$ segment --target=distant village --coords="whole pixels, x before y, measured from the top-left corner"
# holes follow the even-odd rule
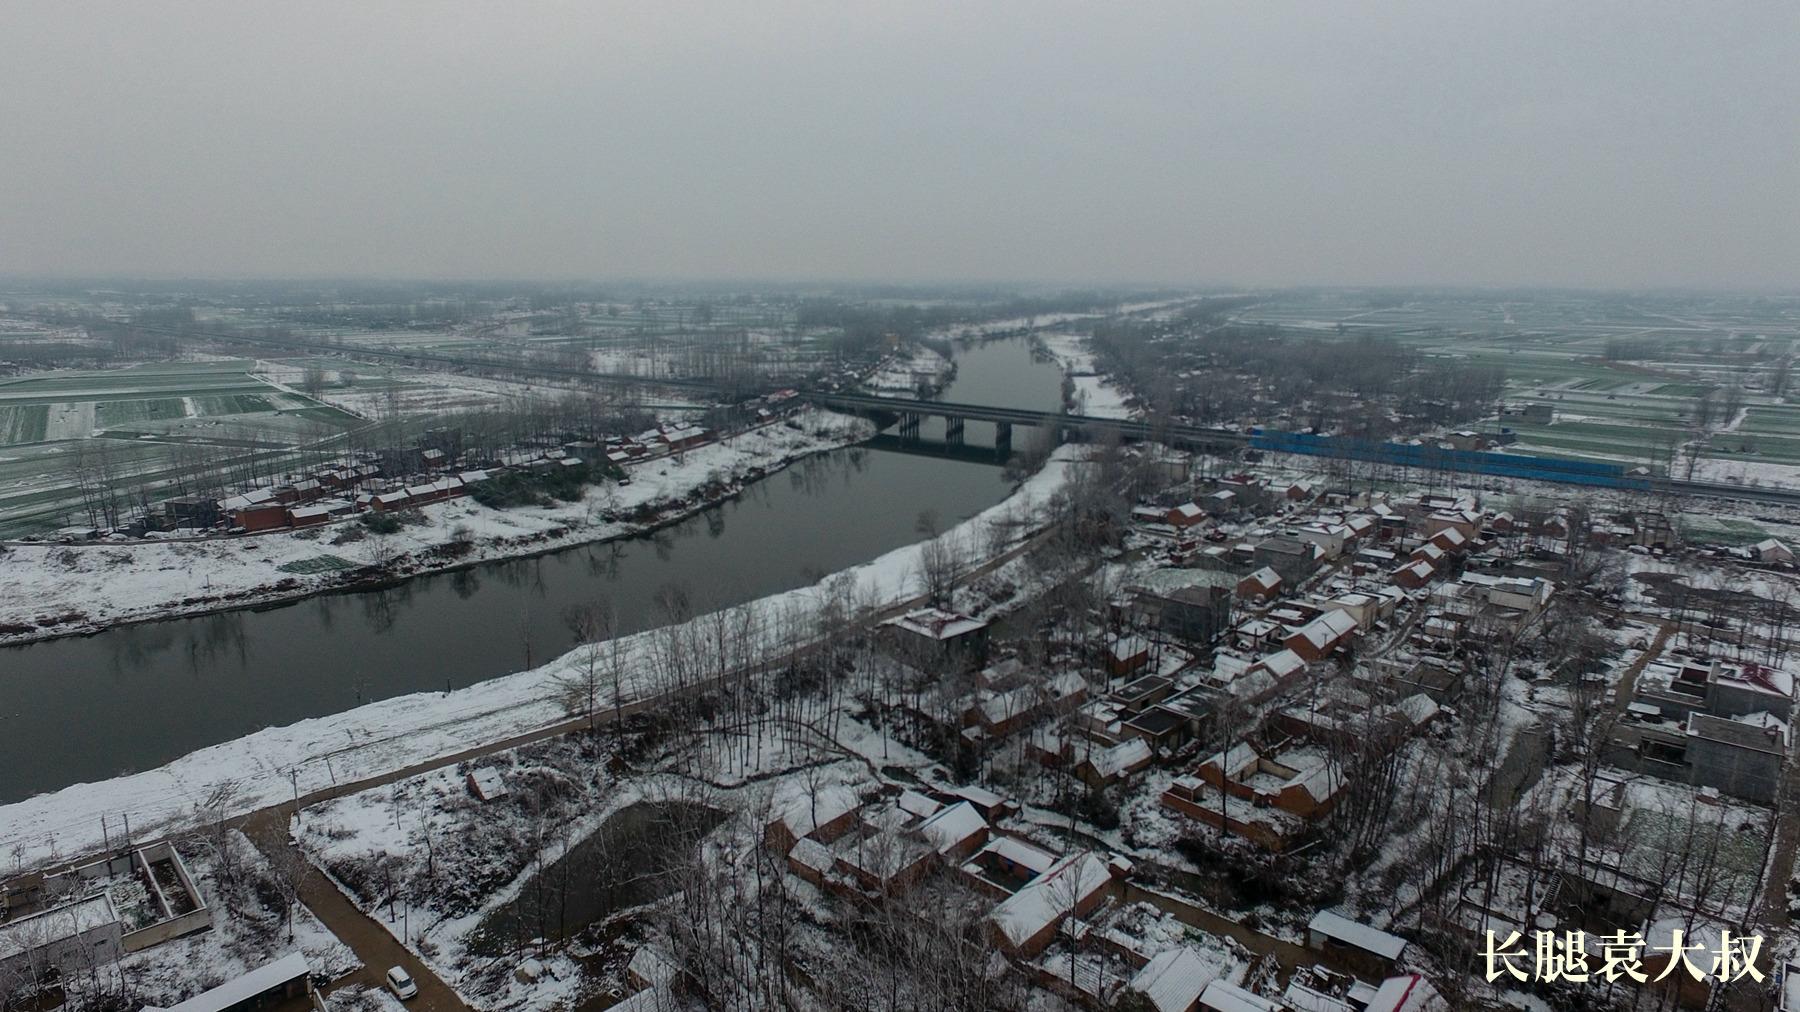
[[[62,542],[169,536],[239,535],[316,526],[368,513],[395,513],[474,494],[476,487],[509,474],[540,475],[561,469],[579,484],[593,476],[628,481],[623,469],[632,464],[675,455],[717,441],[721,434],[700,425],[676,420],[631,435],[599,434],[566,437],[553,445],[520,446],[486,455],[459,449],[459,433],[447,430],[429,431],[417,446],[380,452],[364,451],[334,464],[240,491],[225,497],[179,496],[153,503],[120,528],[69,527],[58,536]],[[773,423],[788,416],[797,404],[795,391],[785,389],[740,405],[746,428]]]

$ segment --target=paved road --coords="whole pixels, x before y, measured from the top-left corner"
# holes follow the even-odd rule
[[[409,1007],[425,1012],[470,1012],[469,1006],[422,961],[405,948],[387,929],[356,907],[326,875],[314,869],[304,876],[297,889],[299,900],[360,958],[362,968],[330,984],[328,992],[356,985],[384,988],[386,969],[397,965],[405,968],[419,986],[419,995],[408,1002]],[[247,819],[242,827],[249,839],[273,861],[278,861],[286,851],[300,857],[300,867],[309,867],[288,834],[289,821],[293,813],[291,804],[260,811]]]

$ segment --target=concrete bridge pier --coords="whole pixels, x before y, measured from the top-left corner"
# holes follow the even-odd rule
[[[995,449],[1003,452],[1010,451],[1012,443],[1012,424],[1007,422],[996,422]]]
[[[904,412],[900,414],[899,431],[900,436],[906,440],[915,441],[920,438],[921,415],[914,412]]]
[[[964,443],[965,433],[965,419],[955,416],[946,416],[945,442],[955,445],[960,445]]]

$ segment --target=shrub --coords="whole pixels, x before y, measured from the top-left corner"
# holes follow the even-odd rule
[[[370,512],[363,515],[360,519],[361,524],[369,531],[378,534],[393,534],[399,532],[403,525],[401,519],[394,514],[383,512]]]

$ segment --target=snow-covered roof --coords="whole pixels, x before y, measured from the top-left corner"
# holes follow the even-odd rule
[[[311,972],[306,957],[297,951],[169,1007],[166,1012],[216,1012],[236,1005]]]
[[[983,853],[993,853],[1033,872],[1040,875],[1056,865],[1055,855],[1015,837],[1002,835],[991,839],[983,849]]]
[[[1415,726],[1424,724],[1434,718],[1440,711],[1440,706],[1425,693],[1418,693],[1401,700],[1394,707]]]
[[[1282,1000],[1295,1012],[1359,1012],[1358,1006],[1352,1004],[1346,1000],[1318,991],[1299,982],[1295,981],[1290,983],[1283,993]]]
[[[1309,929],[1334,940],[1381,956],[1390,960],[1398,959],[1406,946],[1406,940],[1368,925],[1348,919],[1330,910],[1319,911],[1309,923]]]
[[[1221,975],[1221,968],[1189,947],[1181,946],[1160,952],[1134,976],[1128,985],[1131,990],[1142,993],[1158,1012],[1186,1012],[1194,1006],[1208,985]]]
[[[1436,573],[1430,562],[1423,560],[1416,560],[1396,570],[1395,575],[1397,576],[1404,573],[1409,574],[1421,580],[1428,580]]]
[[[1187,502],[1173,508],[1170,512],[1177,514],[1185,518],[1191,518],[1201,516],[1204,512],[1199,506],[1192,502]]]
[[[1147,651],[1150,647],[1150,642],[1143,637],[1135,635],[1128,635],[1119,638],[1114,641],[1110,649],[1111,654],[1114,659],[1123,662]]]
[[[801,838],[795,845],[788,855],[789,859],[822,874],[830,871],[834,865],[835,858],[830,849],[818,841],[810,838]]]
[[[1003,805],[1007,800],[1003,797],[993,792],[975,785],[964,785],[950,788],[948,793],[967,801],[979,808],[990,809]]]
[[[1216,1012],[1280,1012],[1281,1006],[1277,1001],[1258,996],[1240,987],[1221,980],[1215,980],[1207,985],[1201,996],[1201,1008]]]
[[[1434,1012],[1447,1007],[1434,987],[1420,975],[1409,974],[1385,979],[1367,1003],[1365,1012]]]
[[[856,791],[844,784],[829,784],[819,787],[816,792],[808,791],[803,785],[793,784],[775,806],[775,821],[782,823],[795,838],[805,837],[819,828],[860,807],[862,801]]]
[[[887,621],[884,625],[899,627],[916,634],[941,641],[951,639],[983,628],[988,624],[981,620],[935,608],[926,608],[917,610]]]
[[[1247,742],[1239,741],[1228,750],[1217,753],[1207,759],[1203,765],[1214,765],[1228,778],[1235,778],[1247,767],[1254,765],[1261,758],[1255,747]]]
[[[1088,760],[1097,774],[1108,779],[1121,775],[1131,769],[1149,761],[1152,757],[1152,751],[1148,742],[1140,738],[1133,738],[1091,754]]]
[[[1355,618],[1346,611],[1335,610],[1325,612],[1294,631],[1294,635],[1300,636],[1317,649],[1328,648],[1356,629],[1358,624]]]
[[[1082,851],[1065,856],[1052,867],[995,907],[989,917],[1014,946],[1021,945],[1075,909],[1084,901],[1110,884],[1111,877],[1107,862],[1092,851]]]
[[[469,779],[478,797],[484,801],[495,800],[507,796],[508,791],[502,776],[495,768],[484,768],[470,773]]]
[[[1279,574],[1272,568],[1266,566],[1250,574],[1245,579],[1265,590],[1273,589],[1279,585],[1281,581]]]
[[[940,803],[913,790],[905,789],[896,801],[897,807],[902,811],[919,818],[927,818],[939,812],[943,807]]]
[[[671,984],[679,974],[679,967],[659,949],[651,945],[642,945],[635,950],[627,966],[627,972],[653,986]]]
[[[1342,785],[1343,779],[1338,766],[1329,760],[1321,760],[1307,768],[1300,770],[1283,785],[1283,789],[1290,786],[1298,786],[1307,792],[1315,801],[1323,802],[1331,798]]]
[[[940,853],[944,853],[986,829],[988,825],[973,805],[965,801],[944,808],[919,825],[918,832]]]
[[[1289,677],[1305,668],[1306,662],[1291,649],[1282,649],[1260,659],[1257,663],[1278,680]]]
[[[0,924],[0,961],[62,940],[119,920],[119,915],[105,891],[89,897]]]
[[[1772,694],[1788,699],[1794,698],[1795,680],[1793,674],[1783,669],[1755,664],[1728,664],[1720,666],[1714,677],[1719,683],[1728,684],[1735,688]]]

